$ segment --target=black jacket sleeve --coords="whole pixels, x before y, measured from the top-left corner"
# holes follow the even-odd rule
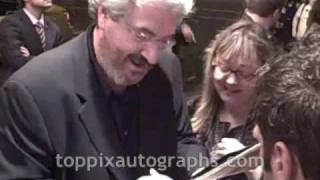
[[[13,179],[50,179],[52,174],[52,170],[54,167],[54,159],[52,155],[52,149],[44,121],[35,101],[32,96],[24,86],[17,82],[9,81],[0,89],[0,113],[1,117],[0,122],[0,179],[10,180]]]
[[[23,54],[19,51],[21,46],[25,46],[22,41],[21,36],[21,29],[18,25],[18,23],[16,19],[10,17],[6,17],[1,21],[0,26],[0,51],[4,60],[4,63],[8,66],[15,70],[19,69],[21,67],[30,60],[33,56],[26,57],[22,55]]]
[[[181,64],[178,58],[171,52],[166,52],[162,57],[160,62],[160,66],[164,71],[168,77],[171,83],[173,94],[174,99],[173,99],[175,111],[175,115],[178,122],[178,130],[177,128],[178,136],[178,156],[186,158],[186,162],[192,162],[187,168],[189,175],[190,175],[198,168],[206,166],[210,162],[206,162],[208,159],[208,154],[202,144],[198,139],[192,129],[190,120],[188,115],[188,111],[183,90],[183,84]]]

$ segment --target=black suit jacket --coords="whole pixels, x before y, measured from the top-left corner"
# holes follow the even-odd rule
[[[38,55],[44,51],[43,47],[42,49],[40,38],[36,31],[34,26],[29,18],[22,9],[17,11],[13,14],[6,17],[0,22],[0,51],[3,58],[5,64],[9,70],[11,72],[15,71],[29,61],[33,57]],[[46,40],[46,46],[45,50],[51,49],[57,46],[62,43],[62,35],[60,30],[58,26],[46,17],[44,19],[45,24],[44,24]],[[22,46],[26,47],[30,53],[30,57],[25,57],[21,55],[20,48]]]
[[[115,126],[107,110],[109,103],[103,99],[103,89],[99,84],[89,57],[86,32],[73,40],[53,50],[42,54],[16,72],[2,87],[0,97],[0,111],[3,115],[0,137],[0,179],[28,178],[33,179],[40,179],[89,180],[110,179],[129,180],[134,179],[127,168],[110,166],[106,167],[95,166],[89,171],[82,167],[78,171],[74,168],[58,167],[56,155],[78,157],[97,157],[101,155],[109,157],[125,156],[123,149],[120,145]],[[180,152],[184,154],[196,154],[203,150],[192,133],[190,124],[186,117],[186,109],[183,102],[182,92],[178,93],[179,88],[171,86],[169,78],[160,67],[156,65],[139,85],[140,103],[141,107],[140,118],[140,139],[139,152],[145,157],[152,156],[156,158],[163,156],[177,156]],[[177,168],[172,160],[172,165],[162,172],[176,179],[188,179],[185,173],[185,169]],[[140,167],[140,174],[148,174],[149,167]]]

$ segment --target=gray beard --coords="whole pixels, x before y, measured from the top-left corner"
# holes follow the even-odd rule
[[[104,72],[107,76],[107,78],[111,80],[115,85],[124,86],[128,86],[127,81],[124,74],[117,68],[115,64],[113,64],[109,61],[105,59],[106,60],[101,60],[103,61],[101,65]]]
[[[124,74],[118,66],[119,65],[115,63],[117,62],[113,62],[109,59],[107,57],[103,52],[102,50],[107,48],[101,43],[100,42],[99,47],[101,54],[97,55],[97,60],[99,65],[101,66],[108,81],[112,81],[110,82],[117,86],[127,86],[127,81]],[[102,40],[106,41],[105,38]]]

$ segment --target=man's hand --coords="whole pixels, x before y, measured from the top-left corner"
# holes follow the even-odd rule
[[[30,55],[30,52],[29,51],[26,47],[22,46],[20,47],[20,51],[22,55],[22,56],[27,57],[31,56]]]
[[[169,177],[165,175],[158,173],[155,169],[151,168],[150,171],[150,175],[144,176],[139,177],[137,180],[174,180]]]
[[[222,138],[221,142],[217,144],[217,145],[213,147],[211,154],[213,158],[217,160],[230,153],[238,151],[246,147],[236,139],[234,138]]]
[[[184,37],[186,42],[191,43],[196,43],[196,40],[193,32],[191,28],[188,24],[184,23],[182,24],[181,25],[181,31]]]

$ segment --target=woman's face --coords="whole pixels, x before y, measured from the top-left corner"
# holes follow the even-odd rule
[[[219,57],[217,57],[216,61],[212,63],[213,73],[214,85],[218,94],[224,103],[224,104],[235,105],[240,107],[244,105],[248,105],[252,98],[254,93],[256,82],[256,72],[259,65],[256,61],[252,60],[242,60],[238,57],[235,57],[227,61]]]

